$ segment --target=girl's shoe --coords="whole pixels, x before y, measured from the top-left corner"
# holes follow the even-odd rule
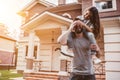
[[[93,63],[96,64],[98,64],[102,62],[103,61],[97,58],[95,59],[93,59]]]
[[[69,57],[74,57],[74,55],[73,51],[72,51],[68,49],[69,50],[63,50],[65,51],[61,50],[61,54],[62,54]]]

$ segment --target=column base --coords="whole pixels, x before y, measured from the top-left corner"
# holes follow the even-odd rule
[[[59,71],[58,75],[63,76],[68,76],[69,75],[68,72],[64,71]]]
[[[24,69],[24,73],[30,73],[34,71],[30,69],[26,69],[25,71]]]
[[[27,65],[26,63],[26,69],[27,71],[31,71],[33,68],[33,63],[34,57],[26,57],[26,61]]]
[[[59,76],[59,80],[70,80],[69,77],[70,77],[68,72],[62,71],[61,70],[58,74]]]
[[[24,70],[23,74],[23,78],[28,77],[30,76],[33,71],[34,70],[25,69],[27,70]]]

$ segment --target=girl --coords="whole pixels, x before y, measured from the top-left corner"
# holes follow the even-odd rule
[[[91,42],[92,46],[91,44],[91,53],[92,55],[95,51],[98,55],[99,54],[98,58],[99,56],[100,58],[100,53],[101,53],[99,48],[98,45],[93,45],[97,43],[96,42],[95,37],[96,39],[99,38],[100,34],[100,23],[99,14],[97,8],[92,6],[92,7],[87,8],[84,12],[83,16],[79,16],[75,19],[77,20],[81,20],[82,21],[81,24],[84,25],[84,34],[85,32]],[[93,57],[94,63],[98,63],[102,61],[99,59],[98,59],[94,54]],[[85,23],[82,23],[83,22]]]

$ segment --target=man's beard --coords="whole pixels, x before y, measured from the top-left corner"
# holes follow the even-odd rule
[[[77,28],[79,29],[75,29],[75,33],[78,34],[79,34],[83,32],[83,28]]]

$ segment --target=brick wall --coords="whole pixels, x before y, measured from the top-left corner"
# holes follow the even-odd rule
[[[92,0],[82,0],[82,13],[87,7],[92,6]]]

